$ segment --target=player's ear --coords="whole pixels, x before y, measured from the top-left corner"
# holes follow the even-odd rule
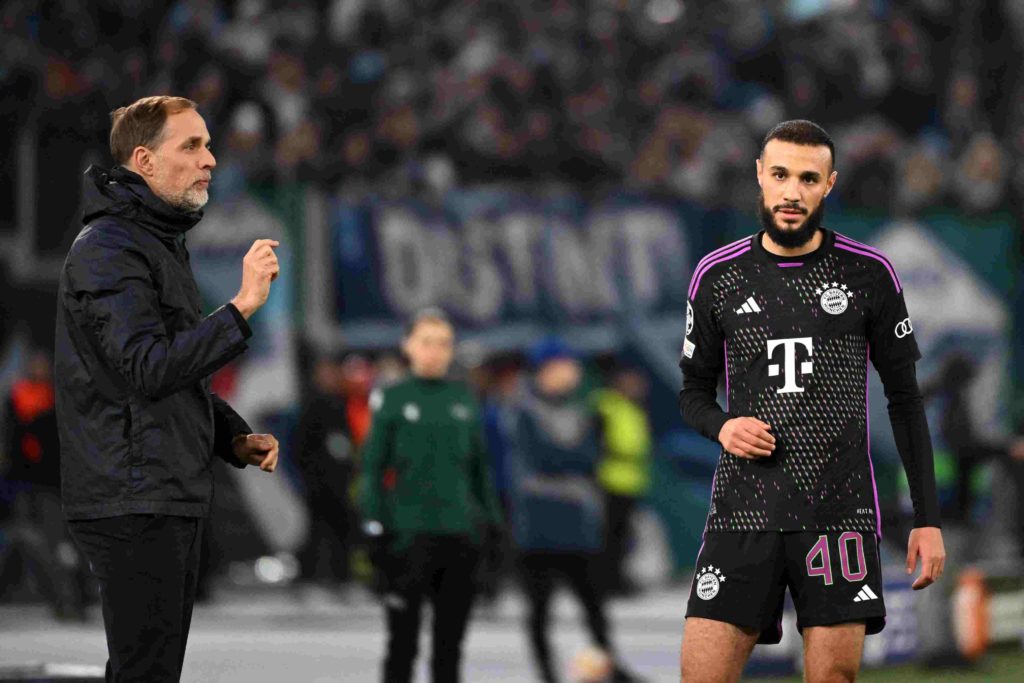
[[[763,188],[762,179],[763,165],[763,161],[759,156],[755,161],[756,172],[756,176],[759,186]]]
[[[837,177],[837,171],[832,171],[827,181],[825,194],[826,198],[831,191],[836,181]]]

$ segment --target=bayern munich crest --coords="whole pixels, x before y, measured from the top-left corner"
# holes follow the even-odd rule
[[[699,598],[706,601],[714,598],[720,592],[721,584],[725,582],[725,577],[722,573],[720,568],[714,568],[712,565],[701,569],[696,578],[696,593]]]
[[[820,288],[815,290],[815,294],[820,297],[820,303],[823,310],[832,315],[838,315],[844,312],[848,308],[849,300],[854,294],[845,284],[841,284],[836,282],[830,283],[823,283]]]

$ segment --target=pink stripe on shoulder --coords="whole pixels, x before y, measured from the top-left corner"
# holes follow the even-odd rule
[[[691,299],[696,290],[692,283],[699,278],[698,275],[702,273],[706,266],[711,266],[718,258],[726,253],[739,247],[751,240],[753,236],[747,236],[712,251],[700,259],[694,269],[690,287],[688,291],[688,295]]]
[[[751,246],[748,244],[744,245],[739,245],[734,250],[723,253],[716,258],[703,264],[694,274],[688,294],[689,299],[692,301],[695,297],[703,277],[711,268],[720,263],[731,260],[748,252],[751,250]]]
[[[719,255],[724,252],[733,248],[751,239],[750,235],[716,249],[710,252],[700,259],[695,270],[695,271],[705,262]]]
[[[883,252],[876,248],[861,242],[852,239],[839,233],[835,233],[837,245],[841,243],[869,252],[881,258],[886,265],[896,283],[897,291],[902,290],[902,285],[890,258]]]
[[[893,280],[897,292],[901,292],[901,285],[892,266],[882,256],[870,252],[843,244],[837,242],[835,246],[840,249],[870,257],[880,262],[885,266]]]

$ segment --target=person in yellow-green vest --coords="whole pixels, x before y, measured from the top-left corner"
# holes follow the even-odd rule
[[[364,447],[360,503],[378,590],[382,593],[388,630],[387,650],[381,674],[382,683],[410,683],[418,650],[422,605],[431,602],[433,617],[432,683],[457,683],[460,679],[462,646],[476,589],[477,565],[500,533],[502,515],[493,482],[489,458],[484,446],[478,405],[466,384],[446,379],[454,348],[454,330],[441,311],[432,309],[418,314],[409,327],[402,347],[410,362],[410,377],[371,395],[372,425]]]
[[[606,589],[610,594],[626,595],[637,592],[637,586],[624,574],[624,561],[629,551],[631,518],[638,502],[647,493],[650,483],[651,429],[644,404],[649,388],[647,377],[638,368],[622,367],[613,370],[608,387],[595,391],[594,402],[602,427],[601,459],[598,469],[598,479],[604,492],[606,521],[605,551]]]

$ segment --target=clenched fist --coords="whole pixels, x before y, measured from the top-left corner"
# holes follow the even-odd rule
[[[271,282],[276,279],[279,273],[279,264],[274,249],[279,246],[279,241],[268,239],[263,239],[255,241],[243,260],[242,282],[239,292],[231,302],[246,320],[267,301],[269,294]]]
[[[750,417],[741,417],[731,419],[725,422],[718,436],[719,441],[727,452],[740,458],[753,459],[770,456],[775,448],[775,438],[770,432],[770,425],[760,420]]]

